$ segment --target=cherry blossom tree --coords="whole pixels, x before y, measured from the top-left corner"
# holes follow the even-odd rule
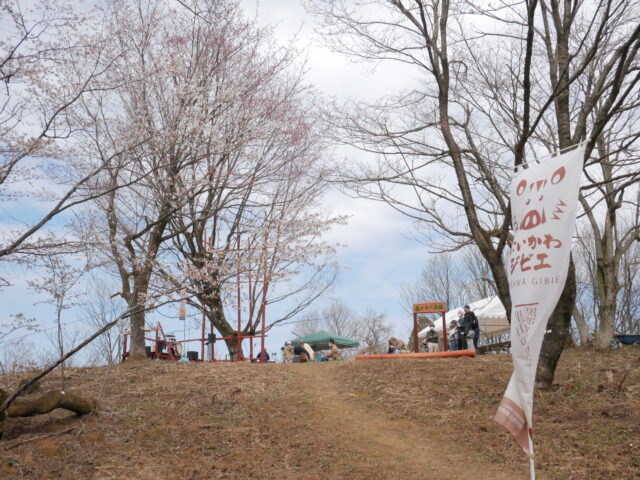
[[[6,212],[1,219],[5,232],[0,241],[0,261],[20,261],[34,255],[42,255],[45,249],[70,250],[69,239],[55,233],[48,227],[53,219],[87,201],[93,197],[81,188],[97,176],[106,164],[94,164],[80,176],[71,175],[76,158],[73,147],[80,126],[75,122],[71,111],[91,91],[105,87],[102,81],[111,59],[100,43],[87,44],[82,30],[98,24],[101,19],[90,11],[81,14],[73,8],[74,2],[62,0],[25,2],[18,0],[1,0],[0,5],[0,21],[3,26],[3,36],[0,42],[0,139],[0,199]],[[33,202],[36,207],[26,215],[22,208],[25,201]],[[11,280],[0,274],[0,284],[10,285]]]
[[[108,159],[114,167],[102,174],[92,187],[103,193],[96,202],[98,210],[88,213],[75,224],[86,242],[94,244],[121,279],[121,293],[131,311],[132,358],[144,357],[145,311],[153,306],[151,299],[174,294],[187,279],[189,295],[204,305],[212,322],[223,333],[232,330],[223,315],[232,276],[252,274],[271,283],[287,279],[304,263],[312,273],[305,287],[299,285],[283,295],[312,291],[300,305],[322,292],[332,277],[314,259],[331,252],[318,237],[336,218],[326,218],[317,209],[317,199],[324,184],[324,173],[310,120],[304,110],[308,91],[301,81],[302,71],[291,48],[278,47],[272,40],[268,30],[257,28],[232,1],[220,0],[208,2],[116,2],[107,10],[110,49],[123,52],[115,61],[108,81],[118,87],[88,96],[79,115],[89,127],[85,155],[100,163]],[[234,248],[240,236],[248,254],[219,254]],[[255,305],[261,293],[254,282],[250,304]],[[259,324],[254,316],[246,331],[254,331]],[[251,310],[257,317],[261,309]]]
[[[238,320],[230,317],[230,311],[243,317],[240,324],[241,334],[254,335],[265,321],[266,305],[286,301],[290,309],[264,325],[266,330],[300,312],[329,288],[335,279],[335,268],[330,259],[334,249],[322,241],[321,235],[343,218],[324,214],[317,205],[326,186],[319,156],[315,149],[313,129],[307,126],[302,117],[292,115],[296,107],[287,102],[283,104],[289,111],[277,125],[277,131],[267,132],[259,150],[253,146],[238,153],[236,160],[250,169],[236,188],[232,188],[227,178],[218,183],[220,188],[195,197],[183,217],[176,216],[171,227],[182,233],[174,238],[175,250],[179,252],[181,269],[173,275],[176,285],[186,277],[191,303],[205,311],[211,323],[224,338],[238,335]],[[233,359],[240,354],[237,341],[230,339],[225,341]],[[231,169],[218,170],[226,176]]]

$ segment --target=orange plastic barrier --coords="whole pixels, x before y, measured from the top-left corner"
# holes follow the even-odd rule
[[[412,358],[422,359],[435,358],[454,358],[467,356],[470,357],[475,357],[476,353],[474,349],[468,349],[466,350],[460,350],[443,352],[425,353],[411,353],[389,354],[378,354],[358,355],[354,356],[356,360],[371,359],[389,359]]]

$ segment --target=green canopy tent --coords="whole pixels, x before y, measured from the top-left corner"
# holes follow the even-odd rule
[[[325,350],[329,348],[328,343],[330,339],[333,339],[338,348],[345,348],[358,347],[360,342],[330,333],[322,330],[315,333],[292,340],[293,346],[298,345],[301,340],[310,345],[314,351]]]

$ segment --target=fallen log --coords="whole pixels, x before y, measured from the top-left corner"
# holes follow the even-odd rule
[[[50,390],[39,395],[28,398],[16,398],[14,402],[0,416],[0,438],[4,429],[4,423],[5,417],[25,417],[48,413],[58,408],[62,408],[73,412],[80,416],[93,412],[97,405],[96,401],[87,399],[75,393],[56,390]],[[0,403],[2,403],[8,395],[4,390],[0,389]]]

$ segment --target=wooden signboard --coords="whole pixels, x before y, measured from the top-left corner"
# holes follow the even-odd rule
[[[413,305],[413,313],[419,314],[426,313],[435,313],[446,312],[446,307],[444,302],[430,302],[426,303],[419,303]]]

